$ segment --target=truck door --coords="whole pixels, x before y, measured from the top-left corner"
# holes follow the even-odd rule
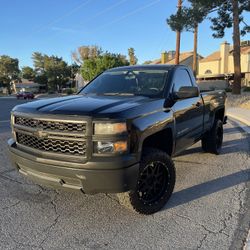
[[[203,129],[203,101],[200,95],[196,97],[177,99],[172,107],[176,125],[176,154],[191,145],[202,135]],[[172,91],[174,97],[176,92],[177,92],[183,87],[191,87],[193,86],[191,78],[189,72],[184,68],[178,68],[175,72],[173,79],[173,86]]]

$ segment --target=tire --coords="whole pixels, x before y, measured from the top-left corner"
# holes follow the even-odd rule
[[[217,155],[220,154],[222,146],[223,140],[223,124],[221,120],[216,119],[214,122],[212,129],[208,132],[205,135],[202,139],[202,149],[206,152],[212,153]]]
[[[134,210],[139,213],[144,214],[152,214],[160,210],[167,202],[171,196],[175,185],[175,181],[176,177],[174,164],[170,157],[164,152],[157,149],[152,148],[144,150],[140,164],[139,171],[138,179],[136,189],[128,192],[124,193],[117,194],[120,204],[124,205],[129,208]]]

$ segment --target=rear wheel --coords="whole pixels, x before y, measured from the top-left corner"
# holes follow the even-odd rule
[[[137,186],[135,190],[125,193],[117,194],[121,204],[126,206],[142,214],[150,214],[154,213],[158,211],[166,204],[170,197],[173,191],[175,183],[175,169],[174,164],[170,157],[164,152],[160,150],[154,149],[148,149],[144,151],[140,165],[139,173],[137,182]]]
[[[220,154],[222,146],[223,138],[223,124],[221,120],[215,120],[212,128],[210,131],[206,133],[202,139],[202,148],[205,152],[209,152],[215,154]]]

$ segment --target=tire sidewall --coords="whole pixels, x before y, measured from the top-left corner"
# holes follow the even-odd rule
[[[215,123],[215,125],[213,129],[214,146],[214,151],[216,154],[220,154],[222,148],[223,136],[223,125],[221,120],[216,120]],[[217,141],[217,135],[218,129],[222,129],[222,136],[221,140],[222,140],[221,144],[218,148]]]
[[[156,201],[151,203],[147,203],[140,199],[137,189],[137,187],[135,191],[131,191],[130,193],[130,197],[131,203],[135,210],[136,210],[141,213],[145,214],[149,214],[154,213],[160,210],[167,202],[171,196],[172,193],[175,185],[175,181],[176,177],[174,164],[170,157],[164,152],[159,150],[153,149],[147,149],[143,154],[139,170],[139,175],[150,163],[155,162],[160,162],[164,163],[164,164],[167,169],[169,180],[168,185],[163,195]]]

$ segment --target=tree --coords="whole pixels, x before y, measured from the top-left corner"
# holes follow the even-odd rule
[[[91,80],[99,74],[106,70],[114,67],[125,66],[129,65],[129,62],[127,61],[125,56],[119,54],[115,54],[106,52],[101,54],[97,57],[93,57],[88,59],[85,59],[81,67],[81,73],[84,79],[85,80],[89,81]]]
[[[18,75],[20,71],[19,68],[19,63],[18,59],[14,58],[12,58],[6,55],[2,55],[1,57],[0,55],[0,83],[1,81],[4,87],[5,85],[8,89],[9,95],[11,92],[11,82],[18,79]]]
[[[178,31],[176,30],[182,31],[184,30],[193,32],[194,34],[193,58],[193,71],[195,76],[196,76],[197,66],[197,59],[198,55],[197,51],[198,43],[198,26],[205,18],[208,13],[209,9],[206,7],[198,3],[193,4],[193,2],[190,8],[184,7],[183,6],[178,10],[177,14],[171,15],[167,20],[168,25],[170,26],[173,31]],[[176,58],[178,57],[177,55]]]
[[[213,37],[216,38],[220,38],[224,37],[225,33],[225,29],[233,27],[233,39],[234,71],[234,75],[233,94],[241,94],[241,82],[240,47],[240,35],[244,35],[250,31],[250,27],[246,23],[244,20],[243,13],[245,11],[250,11],[250,0],[217,0],[213,1],[203,0],[187,0],[191,3],[191,7],[187,8],[187,13],[182,12],[180,15],[183,21],[179,22],[182,24],[188,19],[191,12],[196,13],[196,15],[200,16],[202,22],[211,13],[217,13],[208,19],[210,19],[212,23],[211,27],[214,32]],[[199,12],[196,12],[195,9],[198,5]]]
[[[234,0],[224,1],[220,0],[222,1],[218,1],[218,5],[217,16],[209,19],[212,21],[212,29],[216,32],[212,35],[216,38],[220,38],[224,37],[225,33],[225,29],[233,27],[233,46],[234,68],[234,82],[232,90],[233,94],[241,94],[241,59],[240,40],[240,36],[245,34],[250,31],[250,27],[245,23],[243,15],[243,11],[250,11],[250,0]],[[242,28],[240,31],[240,23],[242,23]]]
[[[34,69],[28,66],[24,66],[26,67],[22,67],[22,70],[21,74],[22,72],[22,77],[25,79],[31,80],[35,80],[34,79],[36,75]]]
[[[80,66],[75,63],[72,64],[68,67],[70,67],[71,75],[72,80],[74,77],[75,79],[76,74],[79,73],[80,70]]]
[[[36,72],[41,74],[44,73],[44,67],[45,59],[47,56],[42,54],[39,52],[34,52],[32,55],[33,64]]]
[[[129,48],[128,51],[130,65],[136,65],[138,61],[137,57],[135,56],[135,52],[134,48]]]
[[[47,86],[47,90],[54,91],[58,90],[60,91],[63,85],[64,84],[70,79],[71,75],[71,69],[65,61],[60,57],[54,56],[55,55],[50,56],[43,54],[39,52],[34,52],[32,55],[33,62],[35,70],[36,75],[35,77],[35,81],[40,84],[46,84]]]
[[[45,65],[44,67],[45,62],[45,58],[49,56],[45,55],[44,55],[39,52],[35,52],[32,54],[32,58],[35,71],[35,79],[34,79],[37,83],[42,85],[46,85],[47,91],[48,89],[48,78],[45,72]]]
[[[97,58],[102,52],[101,48],[97,46],[80,46],[82,47],[78,47],[75,51],[71,53],[72,58],[76,64],[81,65],[83,64],[84,60],[88,59]]]
[[[48,79],[45,73],[43,74],[36,74],[35,78],[34,79],[35,82],[42,85],[46,85],[47,88],[48,86],[47,87],[48,81]]]
[[[61,91],[62,85],[68,81],[70,79],[71,73],[70,69],[66,62],[60,57],[54,56],[55,55],[49,56],[45,55],[44,58],[44,70],[46,75],[48,79],[48,86],[49,90],[55,91],[57,90]]]

